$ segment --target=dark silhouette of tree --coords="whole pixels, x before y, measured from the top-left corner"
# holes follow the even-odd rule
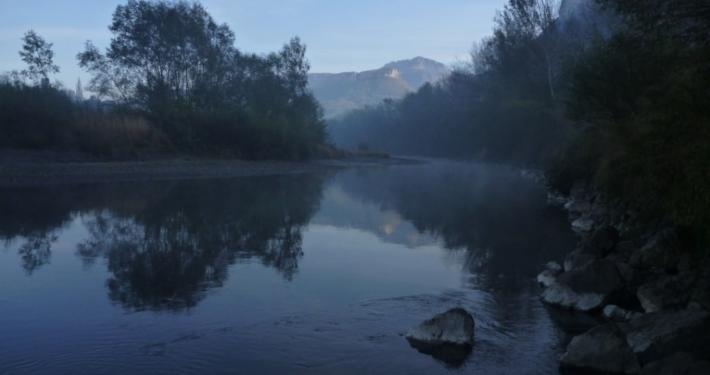
[[[109,48],[103,53],[88,41],[84,52],[78,55],[79,64],[93,75],[89,88],[100,95],[145,111],[165,132],[179,149],[199,153],[213,153],[250,158],[304,158],[314,154],[325,141],[324,124],[320,107],[307,88],[307,74],[310,67],[305,57],[306,47],[295,37],[278,53],[262,56],[241,53],[234,46],[234,34],[225,24],[218,25],[199,3],[131,0],[116,8],[110,28],[113,35]]]
[[[38,85],[49,86],[50,83],[49,76],[60,71],[59,67],[53,63],[54,52],[52,50],[52,43],[48,43],[45,39],[32,30],[30,30],[22,37],[23,43],[22,49],[19,53],[22,59],[27,65],[27,69],[22,71],[23,76],[34,82]]]

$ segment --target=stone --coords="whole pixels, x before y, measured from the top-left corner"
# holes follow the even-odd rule
[[[625,262],[619,262],[618,260],[615,264],[620,275],[626,284],[636,284],[638,276],[636,270],[627,263]]]
[[[555,283],[543,291],[542,298],[543,302],[563,308],[567,308],[579,311],[586,312],[594,310],[600,307],[604,302],[604,295],[593,293],[577,293],[567,286],[559,283]]]
[[[617,290],[622,287],[622,280],[614,263],[607,260],[595,260],[582,267],[563,274],[558,277],[559,282],[567,284],[574,290],[578,292],[582,292],[597,293],[607,295]]]
[[[615,247],[619,241],[620,237],[618,231],[612,226],[607,225],[597,229],[593,233],[583,240],[580,246],[582,254],[590,254],[595,256],[601,258],[609,254]]]
[[[581,335],[573,338],[561,360],[561,368],[564,372],[577,371],[622,374],[638,374],[641,369],[640,365],[634,353],[627,343],[622,332],[612,322],[594,328]]]
[[[574,232],[582,234],[590,232],[593,228],[596,222],[590,217],[583,216],[578,218],[571,223],[572,228]]]
[[[710,314],[704,311],[690,310],[670,311],[641,315],[622,327],[626,334],[627,342],[642,363],[646,363],[659,358],[664,354],[684,351],[693,355],[708,356],[707,348],[710,347]]]
[[[705,375],[710,374],[710,362],[697,360],[688,354],[683,352],[679,352],[665,358],[650,363],[643,367],[640,375],[666,375],[670,374],[675,375]]]
[[[548,270],[543,270],[537,277],[537,282],[544,287],[547,288],[551,287],[553,285],[557,282],[557,278],[556,274],[552,271]]]
[[[474,336],[475,321],[467,311],[461,308],[455,308],[434,317],[409,330],[405,336],[410,345],[421,353],[429,355],[451,366],[456,367],[463,365],[472,351]]]
[[[608,305],[604,307],[603,312],[604,317],[610,320],[619,322],[624,321],[628,321],[637,317],[640,316],[640,313],[624,309],[616,305]]]
[[[606,301],[616,292],[622,288],[623,282],[614,263],[607,260],[595,260],[581,268],[564,273],[557,278],[557,282],[544,291],[542,297],[543,301],[550,304],[586,312],[601,308]]]
[[[634,242],[630,240],[625,240],[617,243],[615,247],[614,252],[623,256],[627,261],[633,253],[639,249]]]
[[[660,279],[643,285],[638,288],[636,295],[643,308],[646,313],[653,313],[668,309],[680,308],[686,306],[690,299],[691,295],[692,278],[686,275],[677,275],[679,276],[665,277]]]
[[[593,255],[584,253],[579,249],[571,252],[567,255],[565,259],[563,264],[563,268],[565,272],[569,272],[575,269],[583,267],[597,259],[597,257]]]
[[[646,270],[659,271],[668,271],[675,272],[680,258],[680,251],[678,238],[674,230],[670,229],[666,229],[653,236],[642,248],[631,256],[630,263],[633,267]]]
[[[560,274],[563,270],[562,266],[557,262],[553,261],[549,261],[545,266],[545,269],[550,271],[554,274],[556,275]]]
[[[454,308],[444,313],[437,315],[431,319],[425,321],[418,326],[408,331],[405,337],[411,341],[415,341],[432,345],[441,345],[448,344],[466,346],[470,346],[473,344],[475,323],[473,317],[465,309],[459,308]]]
[[[560,207],[564,207],[567,202],[568,202],[568,198],[563,195],[554,193],[552,192],[548,192],[547,197],[547,201],[549,205]]]

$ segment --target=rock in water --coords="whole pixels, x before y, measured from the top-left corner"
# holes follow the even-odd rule
[[[423,322],[418,326],[412,329],[406,334],[406,338],[411,341],[416,341],[432,345],[442,345],[446,344],[466,346],[471,346],[473,342],[475,322],[472,316],[465,310],[461,308],[454,308],[442,314],[437,315],[431,319]]]
[[[475,323],[473,317],[465,310],[461,308],[456,308],[448,311],[422,323],[408,332],[406,337],[410,345],[422,353],[427,354],[452,366],[461,366],[472,351]]]
[[[574,371],[581,371],[599,373],[628,374],[638,374],[641,368],[639,363],[634,353],[627,343],[623,334],[613,323],[610,323],[596,327],[581,335],[574,337],[561,360],[561,368],[567,373],[577,373]]]

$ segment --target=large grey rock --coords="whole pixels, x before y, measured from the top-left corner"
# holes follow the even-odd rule
[[[595,220],[588,216],[583,216],[574,220],[571,224],[573,231],[577,233],[582,234],[590,232],[593,228],[595,224]]]
[[[562,307],[583,311],[590,311],[601,308],[611,295],[623,287],[622,280],[614,263],[606,260],[596,260],[578,269],[574,269],[559,276],[556,283],[552,285],[544,291],[542,297],[544,302]]]
[[[643,367],[640,375],[705,375],[710,374],[710,362],[704,361],[698,361],[687,353],[679,352],[665,358],[650,363]]]
[[[443,345],[447,344],[452,345],[470,346],[473,344],[475,323],[473,317],[465,310],[461,308],[455,308],[434,317],[409,330],[406,335],[408,340],[431,345]]]
[[[566,273],[578,268],[581,268],[598,259],[598,257],[592,254],[585,253],[578,249],[569,253],[565,258],[563,264],[563,268]]]
[[[617,268],[613,262],[606,260],[597,260],[588,264],[581,268],[570,271],[559,276],[558,280],[563,283],[571,287],[574,291],[585,293],[595,293],[607,295],[617,290],[622,287],[622,281]]]
[[[564,372],[577,371],[622,374],[638,374],[641,368],[634,353],[627,343],[622,332],[612,322],[594,328],[583,334],[573,338],[561,360],[561,367]]]
[[[616,305],[606,305],[603,310],[603,316],[608,319],[614,321],[620,322],[624,321],[628,321],[637,317],[640,316],[640,313],[624,309]]]
[[[563,270],[563,268],[559,263],[554,261],[549,261],[545,266],[545,270],[547,270],[556,275],[560,274]]]
[[[567,285],[556,282],[543,291],[542,296],[543,302],[552,305],[584,312],[592,311],[602,306],[605,301],[605,296],[597,293],[580,293],[573,290]]]
[[[552,286],[556,283],[557,283],[557,276],[553,271],[547,270],[543,270],[537,277],[537,282],[543,286],[547,288],[551,287]]]
[[[710,355],[707,348],[710,348],[710,313],[697,310],[681,310],[683,311],[664,312],[641,315],[622,327],[626,334],[627,342],[643,364],[659,358],[665,354],[683,351],[705,357]]]
[[[616,246],[620,239],[618,231],[612,226],[607,225],[597,229],[580,243],[580,248],[582,253],[586,254],[590,254],[595,256],[601,258],[609,254]]]
[[[668,271],[675,271],[679,262],[681,251],[678,238],[674,230],[670,229],[666,229],[653,236],[642,248],[631,256],[630,263],[633,267],[641,269],[659,272]]]
[[[445,363],[449,366],[456,367],[463,365],[472,351],[475,323],[473,318],[465,309],[457,308],[440,314],[412,329],[405,335],[411,346],[420,352],[431,356]]]
[[[669,309],[674,309],[686,306],[690,299],[692,291],[691,287],[693,283],[693,278],[686,275],[677,275],[679,276],[665,277],[660,279],[643,285],[638,288],[636,295],[643,308],[646,313],[653,313]]]

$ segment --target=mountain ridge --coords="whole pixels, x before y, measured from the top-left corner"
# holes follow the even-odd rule
[[[309,73],[309,85],[315,96],[324,108],[326,118],[333,118],[344,114],[351,110],[370,105],[376,104],[386,99],[397,99],[403,97],[408,93],[415,91],[428,82],[435,82],[448,75],[449,69],[443,64],[436,61],[422,57],[416,57],[411,59],[394,61],[386,64],[380,68],[358,72],[326,73]]]

